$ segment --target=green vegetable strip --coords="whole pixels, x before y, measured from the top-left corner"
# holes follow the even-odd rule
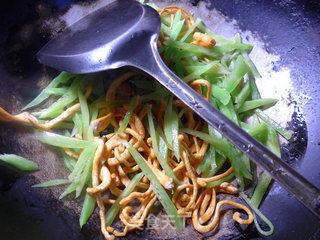
[[[86,193],[82,209],[81,214],[79,220],[80,228],[87,222],[89,218],[92,214],[95,208],[96,200],[90,196],[90,195]]]
[[[215,163],[216,167],[212,169],[212,168],[207,172],[204,171],[203,176],[206,177],[211,177],[215,175],[221,168],[223,166],[227,159],[223,156],[219,154],[218,153],[217,151],[216,154]]]
[[[53,111],[46,115],[46,117],[41,117],[41,114],[47,109],[43,109],[43,110],[37,112],[33,112],[32,114],[37,117],[45,119],[50,119],[58,117],[62,112],[63,114],[63,109],[58,109],[54,111]],[[70,119],[66,119],[65,121],[69,120]]]
[[[167,26],[165,24],[161,23],[161,30],[163,33],[164,34],[168,36],[170,36],[171,32],[171,29]]]
[[[85,140],[93,140],[93,136],[92,132],[91,134],[89,133],[90,129],[90,125],[89,124],[90,118],[89,109],[87,104],[87,100],[80,89],[79,87],[78,89],[78,94],[80,105],[82,117],[83,138]]]
[[[181,31],[184,24],[184,18],[183,20],[179,20],[181,19],[181,10],[178,10],[175,15],[172,29],[170,36],[170,39],[176,41]]]
[[[137,174],[131,179],[131,180],[127,187],[123,190],[119,197],[117,198],[115,202],[107,212],[106,215],[106,225],[109,226],[112,224],[120,209],[120,207],[119,203],[122,199],[126,197],[133,191],[144,175],[142,172]]]
[[[82,77],[80,75],[72,74],[65,72],[61,72],[57,77],[53,79],[49,85],[32,101],[26,106],[21,110],[26,110],[33,107],[38,105],[48,98],[51,95],[47,93],[47,90],[50,89],[57,87],[60,83],[64,83],[65,84],[72,78],[78,76],[78,78]]]
[[[161,22],[167,26],[169,27],[171,24],[171,16],[167,14],[163,14],[161,18]]]
[[[68,170],[70,170],[72,172],[76,163],[76,160],[70,156],[66,154],[64,150],[62,149],[60,149],[64,162],[64,164]]]
[[[169,217],[174,224],[177,230],[182,230],[184,227],[184,219],[182,218],[177,214],[177,210],[167,193],[158,180],[143,158],[140,154],[130,143],[126,142],[125,144],[126,146],[129,150],[131,154],[145,175],[150,181],[152,183],[153,189],[158,199],[167,213]]]
[[[119,134],[123,132],[127,126],[129,122],[134,109],[135,103],[135,98],[132,98],[130,102],[130,104],[127,112],[126,113],[124,118],[117,132]]]
[[[259,207],[260,204],[266,191],[267,191],[268,187],[272,180],[272,178],[268,173],[264,172],[261,177],[254,192],[251,200],[253,205],[257,207]],[[279,157],[281,157],[280,149],[277,134],[274,129],[270,128],[268,130],[268,139],[266,145],[271,151]]]
[[[179,120],[178,115],[174,108],[173,107],[173,97],[170,97],[170,98],[167,104],[166,110],[164,116],[164,132],[169,144],[173,146],[174,154],[178,161],[180,160],[180,154],[178,137],[179,129]]]
[[[62,87],[60,88],[50,88],[46,90],[46,93],[50,95],[53,94],[60,95],[64,95],[68,90],[68,88],[66,87]]]
[[[215,46],[211,49],[217,54],[221,54],[230,53],[236,50],[242,52],[250,52],[252,50],[253,46],[249,44],[243,44],[235,43],[233,44],[228,44],[217,46]]]
[[[239,125],[239,119],[237,114],[234,108],[234,106],[232,102],[230,100],[229,103],[226,105],[220,104],[218,101],[218,106],[220,111],[230,119],[238,125]]]
[[[12,166],[17,169],[24,171],[33,171],[38,170],[38,166],[36,163],[26,159],[20,156],[18,156],[14,154],[4,154],[0,155],[0,160]]]
[[[242,106],[238,109],[238,113],[240,113],[255,109],[261,107],[268,107],[272,106],[277,103],[278,100],[277,99],[265,98],[260,98],[262,99],[257,99],[253,100],[245,101]]]
[[[87,164],[86,163],[90,160],[92,159],[92,154],[93,156],[96,148],[96,145],[92,146],[92,145],[83,150],[78,159],[71,174],[69,175],[69,179],[75,181],[79,181],[78,177],[82,172]]]
[[[248,54],[248,53],[243,52],[241,55],[243,56],[243,58],[252,74],[255,75],[253,76],[258,78],[261,77],[261,76],[255,65],[251,59],[250,58]]]
[[[219,61],[214,61],[212,62],[202,66],[193,66],[192,73],[182,79],[186,82],[188,82],[194,78],[195,76],[199,76],[205,73],[211,69],[214,68],[214,64],[215,66],[218,62]]]
[[[248,132],[251,128],[252,130],[252,126],[244,122],[240,122],[240,124],[241,128]]]
[[[207,142],[211,144],[217,149],[218,149],[224,153],[224,154],[229,152],[227,151],[230,151],[230,146],[227,142],[222,140],[222,139],[209,135],[209,134],[194,130],[185,128],[183,128],[179,131],[198,137]]]
[[[45,109],[42,111],[41,112],[40,118],[45,118],[47,117],[54,112],[58,111],[62,109],[73,102],[73,101],[77,99],[78,95],[78,86],[80,79],[75,79],[69,89],[67,93],[65,94],[50,106],[49,108]]]
[[[250,86],[251,92],[251,96],[252,100],[259,99],[261,98],[254,79],[251,73],[248,74]],[[258,117],[255,113],[253,116],[253,125],[255,125],[260,122]]]
[[[251,94],[253,100],[258,99],[260,99],[260,95],[255,82],[254,79],[250,73],[249,76],[249,80],[250,84]]]
[[[268,135],[268,127],[266,123],[260,123],[262,124],[258,124],[254,127],[249,130],[248,133],[262,143],[265,143],[267,139]]]
[[[36,132],[35,135],[38,140],[42,142],[53,146],[71,148],[84,148],[90,146],[95,145],[95,143],[89,141],[81,140],[71,137],[69,137],[53,133],[43,131],[45,132]]]
[[[223,105],[227,105],[229,102],[231,97],[229,92],[224,89],[219,87],[219,86],[212,84],[212,96],[213,96],[220,101]]]
[[[230,76],[228,76],[226,80],[227,80],[226,85],[227,83],[226,90],[230,93],[237,87],[244,76],[248,71],[248,68],[241,55],[234,61],[234,66]]]
[[[220,185],[221,183],[226,182],[230,182],[234,179],[235,175],[234,172],[232,173],[228,176],[222,179],[208,183],[207,183],[206,187],[209,188],[216,187]]]
[[[254,206],[259,207],[266,192],[270,183],[271,183],[272,179],[266,172],[263,172],[259,180],[254,192],[252,196],[251,201]]]
[[[201,19],[197,18],[195,22],[188,30],[181,39],[181,40],[179,41],[184,42],[188,37],[201,22]]]
[[[75,113],[73,117],[73,119],[74,125],[76,129],[78,134],[81,136],[82,136],[83,132],[82,116],[81,113]]]
[[[239,94],[235,97],[235,104],[236,102],[235,108],[238,109],[242,106],[245,101],[246,101],[250,94],[250,82],[248,81],[241,90]]]
[[[61,185],[70,184],[71,182],[70,180],[66,179],[55,179],[53,180],[52,180],[42,183],[31,186],[34,187],[49,187]]]
[[[253,213],[254,217],[254,222],[259,233],[265,236],[269,236],[273,234],[274,228],[274,227],[270,220],[262,214],[256,206],[252,204],[252,203],[250,200],[244,193],[240,192],[239,194],[246,202],[249,206],[255,213]],[[257,220],[256,215],[256,214],[267,224],[270,229],[271,230],[267,231],[262,230]]]
[[[246,164],[241,161],[239,161],[239,157],[241,153],[239,150],[238,150],[232,145],[225,140],[220,138],[215,137],[205,133],[189,129],[184,128],[180,130],[185,133],[196,136],[209,143],[213,145],[216,149],[221,151],[223,154],[229,158],[235,171],[237,177],[239,178],[244,177],[251,180],[252,176],[245,165]]]
[[[91,169],[95,153],[96,149],[96,145],[95,147],[90,147],[90,151],[84,165],[82,173],[79,175],[78,176],[78,185],[76,188],[76,197],[79,197],[86,183],[88,178],[89,178],[91,173]]]
[[[255,112],[258,116],[260,118],[265,122],[272,128],[275,130],[287,140],[289,141],[292,137],[292,136],[291,132],[287,130],[280,125],[267,115],[262,111],[260,109],[256,109]]]
[[[68,195],[69,194],[76,190],[77,184],[78,183],[74,182],[72,183],[68,186],[68,187],[59,197],[59,199],[61,199]]]
[[[212,56],[210,57],[216,58],[221,57],[221,53],[217,53],[211,49],[206,48],[196,45],[194,45],[187,43],[177,41],[173,41],[171,40],[167,42],[164,42],[165,45],[168,45],[179,49],[184,50],[197,54],[203,54],[207,56]]]
[[[153,117],[151,111],[151,110],[148,106],[148,112],[147,112],[149,128],[151,130],[149,131],[151,138],[152,142],[152,146],[158,160],[161,166],[164,170],[167,175],[168,176],[173,179],[175,183],[179,184],[179,180],[178,179],[175,175],[173,171],[170,167],[167,162],[167,156],[165,156],[161,155],[160,151],[158,146],[159,146],[158,138],[160,138],[160,137],[156,132],[154,124]],[[165,144],[162,145],[166,146]]]

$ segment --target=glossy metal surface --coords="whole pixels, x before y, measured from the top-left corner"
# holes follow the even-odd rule
[[[135,1],[122,0],[114,2],[92,13],[75,23],[56,38],[48,43],[37,55],[40,62],[55,68],[73,73],[88,73],[126,66],[133,66],[145,71],[156,79],[195,112],[215,128],[252,160],[264,169],[277,181],[320,219],[320,190],[291,168],[283,161],[231,121],[167,68],[157,51],[157,40],[160,27],[160,18],[156,11],[150,7],[142,5]]]

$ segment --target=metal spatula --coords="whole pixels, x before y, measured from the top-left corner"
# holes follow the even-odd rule
[[[266,171],[287,190],[291,193],[320,219],[320,190],[291,168],[279,158],[230,120],[166,67],[158,53],[157,46],[157,41],[161,24],[161,20],[158,13],[150,7],[141,4],[135,1],[119,0],[99,9],[83,18],[68,28],[57,37],[44,46],[37,55],[39,62],[54,68],[72,73],[91,73],[126,66],[134,66],[151,75],[201,117],[211,125],[252,160]]]

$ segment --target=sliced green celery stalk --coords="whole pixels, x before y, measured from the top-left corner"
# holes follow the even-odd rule
[[[65,72],[61,72],[57,77],[53,79],[49,85],[44,89],[41,92],[37,97],[22,109],[22,110],[26,110],[33,107],[38,105],[47,99],[47,98],[51,95],[47,93],[47,90],[53,88],[57,87],[60,83],[65,84],[67,84],[71,78],[77,77],[80,78],[82,77],[79,75],[69,73]]]
[[[82,209],[81,214],[79,219],[80,229],[86,223],[92,214],[95,208],[96,200],[93,198],[87,193],[86,193]]]
[[[1,154],[0,157],[0,162],[2,161],[12,166],[17,169],[24,171],[33,171],[38,170],[38,166],[37,163],[33,162],[22,157],[14,154]]]
[[[232,144],[228,143],[225,139],[212,136],[206,133],[190,129],[183,128],[181,131],[186,133],[192,135],[196,136],[209,143],[213,145],[217,150],[221,151],[223,155],[229,158],[235,171],[237,177],[244,177],[251,180],[252,176],[242,161],[239,161],[239,157],[241,152],[236,149]]]
[[[259,78],[257,77],[261,77],[261,76],[257,68],[249,56],[248,53],[244,52],[240,54],[243,56],[244,60],[246,63],[249,69],[253,75],[253,76]]]
[[[64,95],[68,90],[68,88],[66,87],[61,87],[59,88],[52,88],[46,89],[46,93],[50,95],[54,94],[59,95]]]
[[[68,179],[56,179],[52,180],[49,180],[49,181],[38,184],[33,185],[32,187],[37,187],[35,188],[39,187],[40,188],[45,187],[49,187],[61,185],[69,184],[72,182]]]
[[[95,145],[95,143],[89,141],[76,139],[77,138],[69,137],[57,134],[51,132],[47,132],[43,131],[44,132],[37,132],[35,133],[35,137],[40,141],[42,142],[53,146],[71,148],[84,148],[90,146]]]
[[[79,87],[78,89],[78,95],[80,104],[82,120],[83,138],[84,140],[88,140],[92,141],[93,139],[93,135],[92,130],[90,124],[90,117],[89,110],[87,102],[87,100],[80,89]]]
[[[209,174],[209,172],[217,167],[216,160],[216,154],[214,146],[210,145],[208,150],[206,152],[196,171],[198,174],[202,174],[202,176],[207,177]]]
[[[214,67],[214,65],[218,64],[218,61],[214,61],[212,62],[202,66],[193,66],[192,73],[191,73],[182,79],[186,82],[188,82],[196,77],[197,77],[205,73]],[[188,68],[187,66],[186,69]]]
[[[65,94],[50,106],[42,111],[41,112],[40,118],[45,118],[54,112],[59,111],[70,104],[75,100],[77,99],[78,95],[78,85],[80,81],[79,77],[78,79],[74,79],[67,93]]]
[[[235,111],[233,103],[231,101],[226,105],[223,104],[218,101],[217,104],[220,111],[235,123],[236,123],[238,126],[240,121],[236,111]]]
[[[251,110],[261,107],[270,107],[276,104],[278,101],[277,99],[267,98],[259,98],[261,99],[249,100],[244,102],[242,106],[238,109],[238,113],[242,113]]]
[[[245,83],[245,84],[237,96],[235,97],[235,101],[234,101],[236,105],[235,106],[236,109],[239,109],[247,99],[249,97],[250,93],[250,83],[249,81]]]
[[[119,134],[123,132],[129,123],[131,117],[134,109],[135,103],[135,98],[132,98],[130,102],[130,104],[127,112],[126,113],[124,118],[117,132]]]
[[[260,109],[256,109],[255,112],[258,116],[260,118],[276,131],[287,140],[289,141],[292,137],[292,136],[291,132],[284,128],[267,115],[261,110]]]
[[[222,104],[227,105],[229,102],[231,98],[231,97],[230,93],[223,88],[220,87],[214,84],[212,84],[212,88],[211,92],[212,96],[213,96],[221,102]]]
[[[268,173],[264,172],[263,173],[258,183],[251,199],[253,205],[257,207],[259,207],[259,206],[268,187],[272,180],[272,178]],[[275,154],[279,157],[281,157],[279,143],[277,134],[275,130],[271,128],[268,128],[268,138],[266,144],[267,147]]]
[[[154,124],[153,117],[151,111],[151,110],[148,106],[148,113],[147,111],[149,129],[149,133],[151,137],[152,142],[152,146],[158,160],[161,166],[164,170],[168,177],[172,178],[173,179],[175,183],[179,184],[179,180],[178,179],[175,175],[173,171],[170,167],[167,162],[167,156],[168,155],[164,156],[160,153],[159,144],[161,139],[159,135],[157,133]],[[162,140],[163,142],[164,144],[164,140]]]
[[[78,134],[81,136],[82,136],[83,132],[82,116],[81,113],[75,113],[73,117],[73,119],[74,125],[76,129]]]
[[[178,10],[175,15],[173,24],[171,33],[170,34],[170,39],[174,41],[177,40],[180,33],[184,24],[185,19],[181,20],[180,21],[181,17],[181,10]]]
[[[173,97],[171,96],[167,104],[166,110],[164,116],[164,132],[169,144],[173,146],[174,154],[178,161],[180,160],[180,154],[178,137],[179,129],[179,120],[178,115],[174,108],[173,107]]]
[[[249,130],[248,129],[248,133],[262,143],[266,143],[268,136],[268,126],[265,122],[258,124]]]
[[[234,61],[234,66],[232,71],[230,75],[227,77],[226,86],[226,90],[230,93],[237,87],[242,79],[248,71],[248,68],[241,55]]]
[[[254,218],[254,222],[256,227],[260,234],[264,235],[265,236],[269,236],[273,234],[274,228],[274,227],[270,220],[262,214],[259,210],[251,201],[243,192],[240,192],[239,194],[245,201],[254,212],[253,214]],[[268,231],[266,231],[262,230],[257,220],[256,214],[267,224],[270,230]]]
[[[74,167],[74,169],[69,176],[69,179],[73,181],[78,181],[80,180],[79,177],[84,170],[89,160],[92,160],[92,156],[94,155],[96,149],[96,145],[92,145],[90,146],[85,148],[80,155]]]

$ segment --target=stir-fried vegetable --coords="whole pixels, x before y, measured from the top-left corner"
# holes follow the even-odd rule
[[[33,185],[32,187],[36,187],[40,188],[45,187],[49,187],[61,185],[70,184],[71,182],[70,180],[66,179],[53,179],[55,180],[50,180],[46,182],[38,184]]]
[[[38,166],[36,163],[14,154],[3,154],[1,155],[0,156],[0,161],[2,161],[20,170],[25,171],[33,171],[38,170]]]
[[[88,220],[93,212],[95,208],[96,203],[95,199],[88,194],[86,194],[85,197],[84,201],[83,206],[79,220],[80,227],[82,227]]]
[[[270,235],[273,231],[273,225],[258,209],[273,179],[266,173],[258,175],[259,169],[248,158],[212,127],[198,117],[178,99],[171,95],[161,84],[131,72],[126,72],[115,79],[104,94],[104,84],[101,78],[88,75],[82,80],[84,76],[62,72],[30,103],[23,109],[27,109],[40,105],[53,94],[57,100],[48,107],[32,114],[25,112],[14,116],[0,108],[0,121],[16,121],[40,129],[35,132],[35,137],[43,143],[59,148],[65,165],[70,172],[67,179],[56,179],[35,185],[32,187],[50,187],[60,185],[68,185],[60,198],[75,192],[74,197],[84,196],[84,202],[79,221],[81,228],[87,221],[98,204],[102,232],[106,239],[111,240],[116,236],[125,236],[128,231],[140,228],[157,200],[161,203],[175,227],[180,231],[184,226],[184,217],[192,219],[193,225],[198,232],[205,233],[212,231],[218,225],[221,205],[228,204],[244,210],[249,216],[244,220],[238,212],[234,214],[234,220],[241,224],[247,225],[254,222],[261,235]],[[195,20],[189,12],[179,6],[171,6],[161,9],[151,5],[159,12],[162,21],[158,43],[159,52],[167,65],[182,79],[230,119],[280,157],[278,133],[288,140],[292,134],[261,111],[276,104],[277,100],[260,97],[254,77],[261,77],[249,54],[253,46],[249,44],[243,44],[238,34],[232,39],[227,39],[212,32],[199,19]],[[37,164],[14,155],[1,155],[0,159],[22,170],[37,170]],[[254,214],[244,205],[228,200],[218,201],[216,197],[218,193],[235,194],[239,193],[255,213]],[[268,224],[270,231],[266,232],[260,229],[256,215]],[[117,215],[124,226],[122,231],[111,227]]]

